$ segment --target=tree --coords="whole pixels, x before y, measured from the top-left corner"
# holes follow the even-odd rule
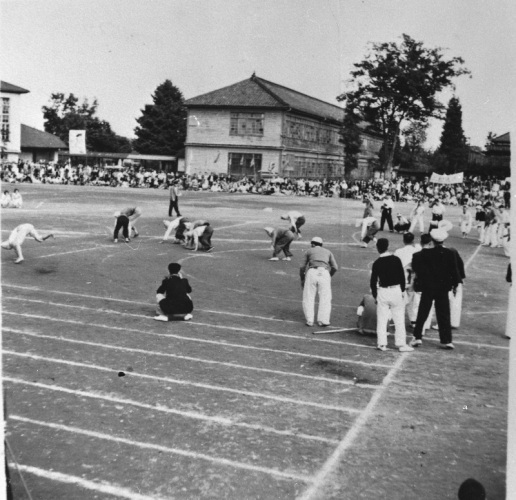
[[[134,142],[134,147],[138,152],[148,154],[175,155],[184,145],[186,138],[186,124],[187,112],[184,102],[184,98],[180,90],[168,79],[158,87],[152,97],[154,104],[145,105],[141,116],[137,120],[138,125],[135,129],[136,138]]]
[[[386,177],[390,178],[392,173],[393,159],[399,134],[405,120],[415,121],[425,123],[432,117],[442,119],[444,106],[437,99],[437,94],[452,84],[454,78],[470,72],[463,67],[463,58],[455,57],[448,59],[444,57],[442,48],[427,48],[404,33],[400,43],[391,42],[372,45],[370,52],[363,61],[354,65],[355,69],[351,73],[351,81],[352,89],[337,97],[338,101],[350,100],[356,104],[359,111],[373,125],[380,130],[383,137],[385,153],[383,163]]]
[[[130,140],[114,133],[109,123],[95,116],[99,102],[95,98],[92,104],[85,98],[80,105],[78,97],[71,93],[67,96],[63,93],[52,93],[49,106],[43,106],[44,125],[45,131],[56,135],[68,144],[70,130],[86,130],[86,145],[88,151],[107,152],[130,152],[132,148]]]
[[[447,110],[439,147],[437,152],[444,160],[441,170],[447,173],[451,173],[465,170],[467,167],[468,156],[467,143],[462,126],[462,109],[458,98],[452,97],[449,102]]]
[[[354,103],[349,99],[346,104],[342,130],[342,140],[344,147],[344,158],[345,172],[348,174],[358,166],[358,154],[360,151],[362,139],[361,141],[359,124],[361,120],[360,116],[358,116]]]

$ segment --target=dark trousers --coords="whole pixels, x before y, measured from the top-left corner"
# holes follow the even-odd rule
[[[384,209],[382,210],[380,227],[381,227],[382,232],[386,221],[387,223],[390,231],[394,231],[393,230],[392,209],[388,208],[390,209]]]
[[[211,237],[212,237],[214,231],[212,227],[208,225],[205,229],[203,233],[199,238],[199,244],[201,244],[203,248],[203,249],[208,250],[212,247],[211,241]]]
[[[180,216],[178,205],[178,200],[177,198],[174,200],[170,199],[169,210],[168,215],[171,216],[172,216],[173,210],[175,210],[178,217],[179,216]]]
[[[450,319],[450,313],[449,292],[441,290],[437,291],[424,291],[422,293],[416,320],[416,324],[414,330],[414,336],[417,340],[422,338],[422,331],[431,309],[432,303],[435,302],[435,308],[441,344],[447,344],[452,342],[452,335]]]
[[[438,228],[439,222],[443,220],[443,216],[440,214],[432,214],[432,219],[429,224],[428,232],[429,234],[432,229]]]
[[[114,232],[114,239],[117,239],[120,229],[122,229],[123,235],[125,239],[129,238],[128,225],[129,227],[129,220],[127,216],[123,215],[117,217],[117,220]]]

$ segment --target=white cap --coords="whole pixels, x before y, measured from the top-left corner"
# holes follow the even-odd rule
[[[430,235],[433,240],[437,242],[442,242],[448,237],[448,233],[443,229],[442,228],[438,228],[431,231],[430,230]]]
[[[311,239],[311,243],[316,243],[322,246],[323,242],[322,238],[318,237],[314,237]]]

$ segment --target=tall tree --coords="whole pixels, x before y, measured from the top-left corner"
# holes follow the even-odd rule
[[[399,133],[405,120],[425,122],[432,117],[442,119],[444,107],[437,99],[437,94],[452,84],[454,78],[470,72],[463,67],[464,61],[459,57],[445,59],[442,48],[426,48],[422,42],[416,41],[404,33],[400,43],[393,42],[374,44],[363,61],[354,65],[355,69],[351,73],[351,81],[352,89],[337,97],[340,102],[351,98],[363,115],[381,131],[383,137],[385,153],[383,161],[386,177],[390,178],[392,174],[393,160]]]
[[[344,147],[344,157],[345,173],[348,174],[358,166],[358,154],[360,151],[362,139],[361,141],[359,124],[362,120],[356,111],[356,107],[352,101],[348,100],[346,103],[345,112],[342,130],[342,140]]]
[[[44,125],[45,131],[56,135],[68,144],[70,130],[86,130],[86,146],[88,151],[101,152],[131,152],[131,143],[128,139],[118,135],[112,130],[109,123],[96,117],[98,103],[95,98],[91,105],[86,98],[79,104],[79,98],[72,93],[68,95],[61,93],[52,93],[49,106],[43,106]]]
[[[447,110],[439,147],[437,152],[444,159],[444,163],[441,168],[444,172],[451,173],[465,170],[467,166],[468,152],[467,147],[467,143],[462,126],[462,108],[458,98],[452,97],[449,102]]]
[[[158,87],[152,97],[154,103],[146,105],[137,121],[138,125],[135,129],[136,138],[133,144],[136,150],[141,153],[148,154],[175,155],[184,146],[186,135],[186,124],[187,112],[184,102],[184,97],[180,90],[168,79]]]

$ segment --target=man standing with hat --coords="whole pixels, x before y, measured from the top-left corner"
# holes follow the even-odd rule
[[[336,261],[332,253],[327,249],[323,248],[323,240],[319,237],[314,237],[311,241],[311,248],[306,252],[304,264],[300,267],[300,273],[303,289],[303,310],[307,326],[313,326],[315,313],[315,298],[317,293],[319,294],[318,321],[319,326],[325,327],[330,325],[331,304],[332,300],[331,281],[331,277],[337,272],[338,268]]]
[[[412,259],[412,269],[416,276],[418,285],[422,292],[414,332],[414,337],[410,345],[414,347],[422,345],[422,331],[433,302],[434,303],[439,330],[441,348],[448,349],[454,349],[450,319],[450,304],[448,295],[451,290],[455,293],[460,280],[456,256],[453,251],[443,246],[444,240],[448,237],[448,233],[442,228],[437,228],[429,232],[433,242],[434,248],[415,253]]]

